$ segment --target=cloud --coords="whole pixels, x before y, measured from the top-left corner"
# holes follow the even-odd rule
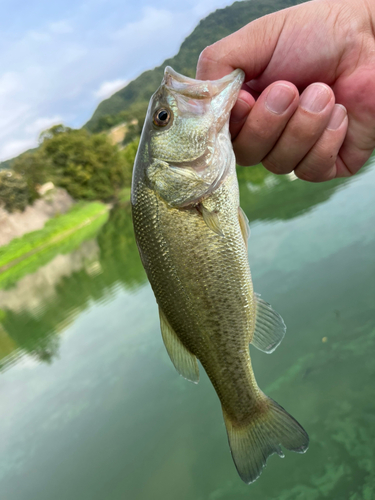
[[[12,158],[31,148],[36,147],[37,144],[34,138],[30,138],[28,139],[11,141],[2,147],[1,152],[2,160],[4,160]]]
[[[44,42],[49,42],[51,39],[51,37],[49,33],[45,32],[40,32],[33,30],[32,30],[28,32],[28,36],[30,39],[30,40],[43,43]]]
[[[184,10],[178,11],[148,6],[142,9],[141,15],[136,21],[128,22],[120,29],[114,32],[111,36],[116,43],[121,43],[121,46],[128,48],[126,56],[131,61],[138,66],[142,60],[147,64],[147,69],[151,66],[149,61],[155,60],[161,63],[165,58],[173,56],[177,51],[182,41],[192,30],[196,23],[192,16]]]
[[[53,126],[53,125],[60,124],[62,121],[62,117],[58,115],[55,116],[51,117],[49,117],[39,118],[29,125],[26,126],[25,129],[26,132],[33,135],[34,136],[38,135],[43,131]]]
[[[0,98],[8,95],[13,94],[23,89],[23,84],[17,73],[13,71],[9,71],[0,76]]]
[[[27,32],[27,37],[34,41],[39,42],[49,42],[55,37],[59,35],[65,35],[72,32],[73,28],[69,22],[65,20],[60,21],[48,23],[44,29],[40,30],[35,30],[33,29]]]
[[[156,9],[148,0],[137,3],[120,0],[69,0],[53,4],[54,18],[49,17],[52,10],[42,9],[37,12],[26,3],[20,23],[3,27],[0,38],[0,161],[36,145],[40,131],[59,121],[71,127],[81,127],[91,116],[100,99],[107,98],[145,70],[155,67],[176,53],[184,38],[190,33],[202,16],[202,12],[229,4],[232,0],[187,0],[183,3],[177,3],[171,0],[160,0]],[[7,2],[3,17],[18,19],[17,3]]]
[[[103,82],[97,90],[93,92],[93,95],[97,98],[101,100],[108,98],[116,92],[125,86],[128,82],[128,80],[122,79],[115,79],[115,80]]]
[[[118,40],[119,39],[131,40],[135,37],[142,42],[144,39],[153,39],[155,43],[160,41],[160,40],[164,35],[165,30],[168,30],[168,37],[170,37],[170,30],[172,27],[171,22],[176,20],[172,19],[177,15],[166,9],[157,9],[153,7],[145,7],[142,13],[142,17],[138,20],[134,22],[128,22],[124,27],[117,31],[112,35],[114,39]]]
[[[60,20],[62,21],[53,22],[48,25],[49,30],[51,33],[60,34],[65,34],[70,33],[74,30],[73,29],[72,25],[66,20]]]

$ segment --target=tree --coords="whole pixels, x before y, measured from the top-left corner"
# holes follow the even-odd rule
[[[129,187],[131,186],[131,183],[133,167],[139,143],[139,137],[137,137],[124,148],[121,152],[124,168],[124,186]]]
[[[55,181],[50,161],[42,151],[41,149],[36,149],[36,150],[24,153],[15,159],[12,166],[14,171],[21,175],[25,182],[27,183],[31,198],[30,202],[39,197],[38,196],[37,187],[49,181]]]
[[[118,146],[112,145],[108,137],[103,134],[90,135],[85,129],[76,130],[62,125],[57,125],[42,133],[40,138],[41,144],[41,153],[48,159],[56,184],[66,189],[73,198],[81,199],[109,201],[114,198],[118,190],[122,187],[124,180],[124,166]]]
[[[11,212],[19,210],[23,211],[32,199],[32,197],[26,182],[20,174],[10,170],[0,172],[0,205],[8,211]]]

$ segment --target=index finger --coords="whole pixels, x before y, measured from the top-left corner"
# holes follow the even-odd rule
[[[228,74],[238,68],[242,69],[245,73],[245,81],[249,81],[255,78],[262,73],[270,62],[284,24],[285,14],[282,10],[276,14],[271,14],[254,21],[232,34],[205,48],[200,55],[197,66],[196,78],[202,80],[216,80]]]

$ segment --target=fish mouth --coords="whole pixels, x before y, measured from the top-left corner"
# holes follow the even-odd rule
[[[209,103],[210,107],[218,121],[217,126],[221,128],[228,118],[231,110],[236,102],[238,94],[241,88],[245,75],[243,70],[237,69],[220,79],[211,81],[198,80],[182,75],[168,65],[165,69],[162,85],[168,90],[174,94],[180,95],[193,100],[198,100],[197,105],[197,112],[199,109],[199,101],[204,100]]]
[[[244,73],[241,69],[237,69],[218,80],[198,80],[182,75],[169,66],[165,67],[163,83],[168,89],[188,97],[196,99],[203,99],[212,98],[218,95],[227,87],[232,84],[236,83],[237,80],[241,80],[241,85],[244,77]]]

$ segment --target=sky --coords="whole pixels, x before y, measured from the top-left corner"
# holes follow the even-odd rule
[[[176,54],[182,42],[202,18],[218,8],[231,4],[234,0],[186,0],[179,2],[168,0],[160,0],[156,3],[147,0],[29,0],[0,0],[0,161],[13,157],[30,148],[37,146],[39,133],[54,124],[61,123],[78,129],[91,117],[99,102],[108,97],[144,71],[160,64],[167,58]]]

